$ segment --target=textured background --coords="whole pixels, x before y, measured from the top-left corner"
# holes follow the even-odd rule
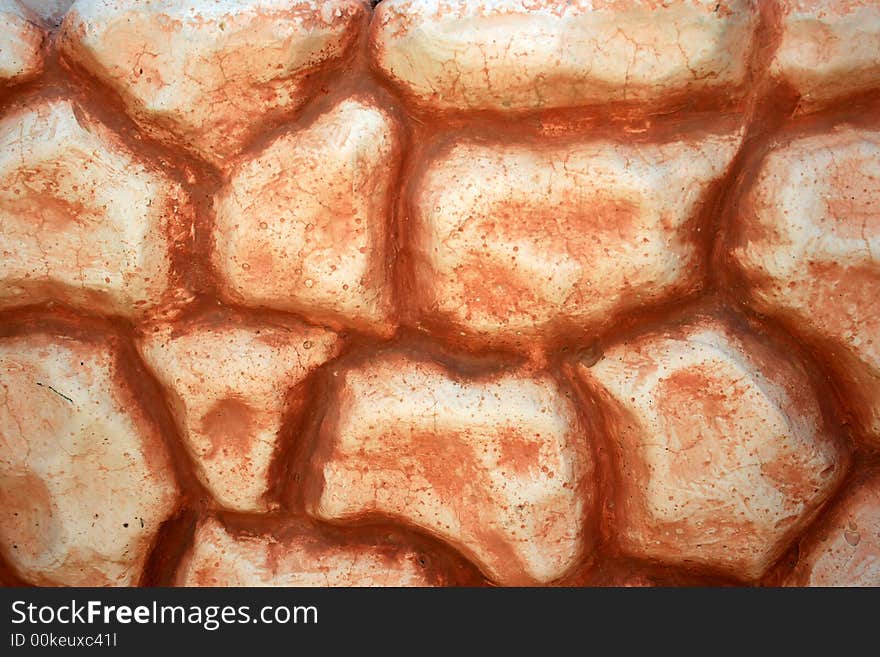
[[[0,1],[0,577],[7,584],[68,585],[693,585],[879,585],[880,581],[880,5],[877,1],[505,0],[158,0]]]

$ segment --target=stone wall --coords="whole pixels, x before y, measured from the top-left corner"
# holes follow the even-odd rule
[[[45,585],[670,585],[707,584],[880,585],[880,6],[875,0],[383,0],[90,0],[44,2],[0,0],[0,577],[5,583]]]

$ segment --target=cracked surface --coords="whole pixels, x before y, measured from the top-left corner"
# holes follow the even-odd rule
[[[528,371],[513,371],[483,380],[459,380],[438,365],[391,353],[341,373],[319,433],[320,446],[314,458],[314,490],[307,491],[306,509],[319,520],[348,521],[373,514],[400,518],[444,538],[474,560],[492,580],[502,584],[523,585],[556,580],[572,567],[592,538],[583,525],[592,502],[591,461],[587,439],[572,404],[546,376],[533,378]]]
[[[185,586],[292,586],[315,587],[430,586],[440,582],[429,569],[424,556],[404,545],[397,544],[393,535],[381,543],[344,545],[306,526],[289,526],[281,528],[282,537],[277,539],[278,529],[272,534],[255,534],[235,535],[213,518],[202,522],[197,529],[191,551],[185,558],[178,584]]]
[[[179,186],[159,171],[138,160],[115,135],[85,114],[73,101],[58,98],[28,109],[18,110],[0,119],[0,270],[0,306],[22,305],[50,299],[130,316],[151,310],[171,294],[170,243],[188,230],[185,201]]]
[[[749,294],[753,303],[760,311],[780,316],[792,326],[834,350],[841,381],[854,403],[852,409],[871,440],[880,442],[880,298],[876,293],[880,275],[880,132],[843,127],[833,132],[788,140],[774,147],[757,167],[757,177],[744,200],[737,224],[731,256],[750,284]]]
[[[237,302],[300,313],[310,319],[387,335],[394,331],[387,248],[387,217],[390,206],[389,190],[400,147],[392,118],[370,99],[349,98],[339,103],[304,129],[283,134],[254,157],[243,162],[216,198],[213,261],[226,296]]]
[[[415,184],[412,217],[411,244],[415,282],[414,299],[426,321],[450,326],[452,331],[469,333],[475,341],[496,346],[505,344],[535,350],[539,341],[551,342],[563,335],[590,335],[628,310],[693,294],[702,283],[699,238],[699,216],[709,185],[728,168],[742,136],[734,132],[652,145],[596,141],[560,145],[456,142],[429,163],[423,179]]]
[[[136,5],[121,0],[77,0],[65,21],[63,37],[65,47],[76,62],[122,95],[128,109],[145,130],[159,137],[181,143],[219,165],[238,152],[254,135],[254,117],[270,118],[296,108],[306,101],[307,78],[325,63],[341,58],[353,42],[367,14],[365,3],[358,0],[303,1],[271,0],[229,0],[195,3],[190,0],[162,0]]]
[[[509,0],[446,1],[442,0],[385,0],[376,9],[370,44],[375,53],[377,66],[417,102],[438,109],[518,111],[567,107],[621,101],[653,104],[672,94],[718,89],[727,91],[743,84],[746,74],[746,57],[756,22],[756,4],[747,0],[709,1],[680,0],[664,3],[637,0],[560,2]]]
[[[0,584],[192,586],[878,586],[880,495],[880,263],[880,16],[876,2],[864,0],[235,0],[0,0]]]
[[[880,481],[880,475],[876,472],[851,483],[843,499],[825,521],[814,528],[800,546],[802,556],[796,569],[785,583],[790,586],[880,586]]]
[[[605,352],[602,359],[592,366],[580,365],[577,369],[601,408],[617,474],[614,510],[617,539],[626,553],[658,561],[708,566],[756,580],[780,554],[788,538],[803,529],[845,473],[845,462],[825,421],[802,366],[776,355],[762,339],[708,316],[700,318],[623,342]]]
[[[811,111],[838,98],[877,88],[880,84],[880,63],[876,54],[880,48],[880,6],[873,0],[847,0],[843,2],[832,0],[787,0],[782,3],[782,40],[771,67],[772,73],[792,85],[801,96],[800,111]]]
[[[137,584],[154,535],[176,506],[177,489],[158,430],[138,407],[134,395],[118,372],[113,347],[96,334],[94,343],[41,334],[0,339],[0,392],[3,398],[0,415],[0,478],[3,501],[0,513],[0,543],[5,558],[35,584],[84,586]]]
[[[273,505],[264,497],[270,485],[269,469],[278,448],[285,411],[301,402],[289,394],[308,374],[338,352],[338,339],[332,332],[287,321],[262,323],[224,311],[214,311],[186,320],[152,328],[139,344],[145,362],[172,396],[172,411],[183,429],[183,437],[197,465],[201,479],[220,504],[238,511],[266,512]]]

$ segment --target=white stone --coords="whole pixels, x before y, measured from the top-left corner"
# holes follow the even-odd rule
[[[707,568],[744,579],[758,579],[807,525],[846,473],[848,462],[821,410],[805,369],[784,353],[775,353],[763,338],[709,317],[700,317],[692,321],[653,331],[610,347],[596,364],[577,368],[602,410],[607,444],[611,446],[616,476],[612,522],[620,548],[634,556],[676,565]]]
[[[369,7],[360,0],[222,0],[195,3],[190,0],[158,0],[134,4],[120,0],[77,0],[64,20],[62,42],[66,55],[120,93],[134,119],[153,136],[186,147],[217,164],[223,164],[250,140],[265,120],[299,108],[307,99],[308,77],[326,64],[339,59],[350,49],[366,19]]]
[[[370,98],[348,98],[315,119],[309,126],[282,134],[261,151],[240,164],[216,199],[212,258],[221,280],[221,292],[235,303],[295,312],[314,322],[390,335],[394,327],[390,254],[387,247],[394,174],[400,147],[393,119]]]
[[[306,587],[430,587],[434,582],[419,561],[419,555],[413,550],[355,543],[348,544],[324,538],[320,533],[302,528],[285,532],[281,538],[259,533],[231,533],[216,519],[208,519],[200,522],[196,530],[193,547],[185,558],[177,580],[180,586],[232,586],[255,587],[281,586]]]
[[[816,109],[842,97],[860,92],[880,89],[880,5],[874,0],[782,0],[782,38],[770,68],[774,76],[791,84],[801,97],[799,110]]]
[[[605,329],[624,313],[691,294],[701,286],[704,270],[700,214],[710,185],[725,173],[741,141],[741,132],[691,135],[684,140],[651,145],[599,140],[557,145],[457,142],[429,163],[423,178],[415,182],[409,230],[415,290],[409,304],[427,322],[442,325],[476,343],[517,346],[531,351],[539,344],[565,335],[570,340]]]
[[[607,103],[612,101],[654,103],[674,95],[711,90],[721,93],[736,93],[745,80],[752,37],[757,21],[757,3],[750,0],[675,0],[659,3],[648,0],[597,2],[593,0],[474,0],[451,2],[444,0],[386,0],[376,7],[370,41],[379,68],[416,103],[441,109],[514,111],[548,109]]]
[[[339,372],[319,435],[319,447],[311,462],[312,479],[305,482],[307,510],[319,519],[342,523],[383,516],[414,525],[450,543],[480,567],[489,578],[504,586],[549,583],[565,575],[594,543],[587,524],[594,500],[592,459],[587,436],[572,403],[550,378],[519,370],[473,379],[455,376],[437,364],[392,353],[372,357],[365,365]]]
[[[0,339],[0,487],[3,502],[0,506],[0,545],[4,557],[24,579],[34,585],[125,586],[136,585],[159,525],[177,508],[177,487],[159,430],[140,407],[119,366],[113,340],[96,334],[92,343],[70,338],[38,334]]]
[[[827,362],[836,371],[849,405],[865,437],[880,445],[880,284],[880,132],[842,126],[831,132],[781,141],[768,154],[757,170],[756,179],[741,202],[731,246],[733,260],[749,287],[749,295],[754,308],[783,320],[790,329],[809,338],[826,353],[835,353]]]
[[[144,314],[180,292],[172,285],[171,248],[189,229],[188,203],[179,185],[156,167],[139,161],[112,132],[100,125],[69,100],[51,100],[0,118],[0,306],[14,306],[52,300],[130,317]]]
[[[262,512],[271,509],[265,494],[270,484],[270,467],[279,447],[282,424],[289,407],[289,393],[312,371],[335,354],[339,347],[337,337],[329,331],[292,322],[266,323],[220,312],[210,313],[156,327],[148,332],[138,345],[144,359],[170,394],[173,411],[182,429],[186,445],[196,462],[199,476],[220,504],[237,511]]]

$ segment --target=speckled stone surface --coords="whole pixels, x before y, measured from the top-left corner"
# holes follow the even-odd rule
[[[80,0],[0,0],[0,583],[25,585],[322,586],[880,586],[880,7],[870,0]]]

